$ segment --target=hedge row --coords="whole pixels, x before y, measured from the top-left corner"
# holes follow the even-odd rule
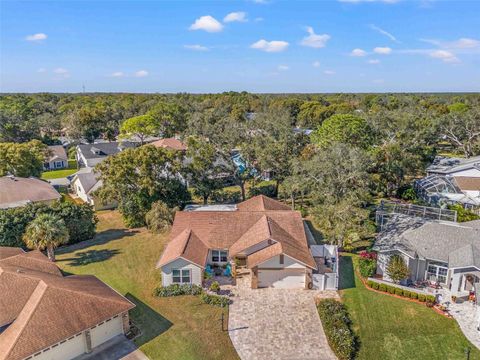
[[[192,284],[187,284],[181,285],[177,284],[173,284],[168,286],[162,287],[164,286],[157,287],[154,291],[155,296],[163,297],[167,297],[187,295],[200,295],[201,300],[207,304],[215,306],[223,307],[227,307],[229,305],[230,301],[228,297],[216,295],[208,294],[203,291],[202,287]]]
[[[422,302],[426,302],[429,306],[435,304],[436,300],[435,296],[432,295],[422,294],[412,291],[394,286],[376,282],[372,280],[367,280],[367,284],[370,288],[391,294],[399,295],[400,296],[413,299],[418,300]]]
[[[345,306],[341,303],[333,299],[326,299],[319,302],[318,309],[319,315],[323,325],[323,327],[329,343],[332,349],[340,360],[349,360],[355,358],[356,346],[355,336],[350,328],[350,320]]]

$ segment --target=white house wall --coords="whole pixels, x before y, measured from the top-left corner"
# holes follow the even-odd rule
[[[305,265],[303,265],[291,258],[286,255],[284,255],[284,264],[280,264],[280,256],[278,255],[258,265],[258,269],[265,268],[269,268],[267,269],[276,268],[280,268],[278,269],[284,268],[301,269],[305,269]]]
[[[175,269],[191,269],[191,278],[192,284],[202,285],[203,273],[203,269],[198,266],[187,261],[183,259],[179,258],[165,265],[161,268],[162,276],[162,285],[165,286],[171,285],[173,283],[173,279],[172,270]]]
[[[118,335],[123,333],[123,325],[121,316],[117,316],[117,317],[103,323],[90,330],[91,337],[92,343],[92,349],[103,343]]]
[[[90,203],[89,200],[89,198],[81,184],[79,180],[74,180],[72,184],[75,194],[86,203]]]

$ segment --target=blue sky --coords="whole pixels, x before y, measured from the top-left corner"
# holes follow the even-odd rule
[[[283,1],[268,0],[224,1],[4,1],[0,1],[0,92],[80,92],[84,84],[86,91],[143,92],[218,92],[222,91],[291,92],[480,91],[480,1],[401,0]]]

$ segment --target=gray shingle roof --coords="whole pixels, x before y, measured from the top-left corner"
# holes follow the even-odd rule
[[[449,264],[449,267],[464,267],[475,266],[480,269],[480,226],[475,227],[467,223],[460,224],[456,223],[437,222],[414,218],[402,215],[394,215],[390,220],[386,227],[379,235],[375,244],[374,249],[380,251],[400,250],[413,257],[417,256],[423,258],[442,261]]]
[[[86,144],[78,145],[78,147],[82,153],[85,159],[90,159],[101,158],[119,153],[122,149],[131,148],[137,147],[135,143],[125,141],[123,142],[114,142],[91,144]]]

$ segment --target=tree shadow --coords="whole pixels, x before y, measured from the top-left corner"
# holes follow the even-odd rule
[[[304,220],[307,225],[317,244],[319,245],[324,243],[324,239],[323,236],[319,230],[315,227],[311,220],[307,219]]]
[[[87,265],[93,263],[104,261],[120,253],[120,251],[116,249],[105,249],[101,250],[89,250],[75,253],[73,257],[58,260],[58,262],[68,262],[68,265],[73,266],[82,266]]]
[[[102,245],[107,243],[113,240],[117,240],[126,237],[134,236],[139,232],[138,230],[120,229],[109,229],[104,231],[98,232],[95,235],[93,239],[88,240],[67,246],[63,246],[57,250],[59,254],[71,252],[89,247],[95,245]]]
[[[355,281],[353,261],[351,256],[342,256],[341,254],[339,261],[340,261],[340,265],[339,269],[340,273],[339,282],[339,290],[347,289],[356,287]]]
[[[134,339],[135,345],[140,346],[148,342],[168,330],[172,325],[174,324],[161,315],[156,311],[140,300],[128,292],[125,297],[136,305],[136,307],[130,311],[131,318],[135,325],[140,329],[141,335]]]

